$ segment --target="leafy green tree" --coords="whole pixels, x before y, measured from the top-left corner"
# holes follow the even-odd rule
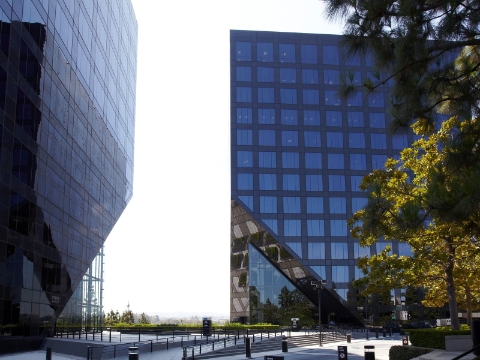
[[[150,322],[146,314],[143,312],[140,316],[139,320],[138,318],[138,323],[141,324],[150,324]]]
[[[477,183],[480,173],[480,151],[478,147],[480,139],[480,123],[476,120],[459,121],[456,117],[443,122],[440,130],[428,137],[422,137],[410,147],[402,151],[400,160],[388,159],[383,170],[376,170],[363,178],[360,188],[369,192],[369,201],[365,208],[355,214],[349,223],[356,226],[352,229],[352,236],[359,238],[362,246],[369,246],[382,239],[389,241],[395,240],[409,244],[413,252],[412,256],[400,256],[391,253],[389,245],[380,253],[369,257],[359,259],[358,266],[366,276],[358,284],[365,286],[367,293],[373,293],[380,289],[404,288],[408,286],[424,287],[427,293],[435,290],[432,286],[444,290],[449,303],[452,328],[459,329],[457,298],[458,282],[464,283],[462,269],[466,269],[466,264],[478,264],[475,257],[479,254],[480,214],[480,188]],[[418,135],[429,124],[425,121],[417,121],[412,127]]]
[[[119,323],[120,321],[120,315],[118,311],[118,309],[115,313],[113,310],[109,310],[111,311],[104,315],[104,321],[105,325],[109,326],[113,326]]]
[[[127,309],[122,314],[120,320],[120,322],[128,324],[134,324],[135,320],[134,319],[134,315],[132,311],[133,310]]]
[[[327,8],[326,12],[328,19],[345,20],[345,43],[348,57],[360,53],[368,53],[379,71],[361,84],[370,91],[376,91],[392,79],[391,111],[395,120],[394,125],[407,127],[413,119],[424,119],[428,121],[428,130],[432,132],[435,114],[439,109],[466,118],[477,117],[480,112],[478,100],[480,96],[479,78],[480,58],[479,54],[480,36],[480,1],[460,0],[456,1],[446,0],[323,0]],[[346,75],[342,92],[345,97],[358,90]],[[382,78],[380,71],[389,73]]]

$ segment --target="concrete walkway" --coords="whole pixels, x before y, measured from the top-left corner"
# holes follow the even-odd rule
[[[364,339],[353,339],[351,343],[341,342],[326,345],[321,348],[317,346],[311,346],[299,348],[289,348],[289,352],[283,354],[281,350],[262,353],[253,353],[251,359],[263,360],[265,355],[270,355],[283,356],[285,360],[306,360],[318,358],[324,360],[338,360],[338,346],[347,346],[348,360],[360,360],[364,359],[364,345],[370,345],[375,347],[375,360],[389,360],[389,350],[392,345],[402,345],[401,336],[395,334],[393,337],[374,339],[368,341]],[[176,349],[165,350],[149,353],[140,353],[139,360],[182,360],[182,348],[174,348]],[[0,359],[25,360],[42,360],[46,358],[46,351],[35,351],[31,352],[0,356]],[[450,360],[463,352],[449,352],[441,350],[435,350],[434,352],[421,356],[416,360]],[[85,357],[78,357],[61,354],[53,353],[52,360],[78,360],[85,359]],[[222,357],[216,359],[228,359],[235,360],[246,359],[245,355]],[[474,354],[469,354],[462,359],[469,360],[475,358]],[[123,360],[128,360],[128,356],[116,357],[116,359]]]

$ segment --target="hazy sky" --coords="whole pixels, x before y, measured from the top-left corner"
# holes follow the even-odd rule
[[[202,317],[220,314],[229,315],[230,176],[229,91],[229,29],[338,34],[342,32],[342,24],[328,22],[323,15],[323,3],[319,0],[248,0],[158,1],[132,0],[139,26],[136,114],[134,190],[132,199],[106,242],[104,297],[105,312],[113,309],[122,312],[129,301],[133,312],[160,313],[186,313]]]

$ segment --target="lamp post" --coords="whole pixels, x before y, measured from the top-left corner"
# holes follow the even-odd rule
[[[312,281],[311,284],[313,286],[317,289],[318,293],[318,301],[319,321],[319,346],[322,347],[322,337],[321,318],[321,290],[323,287],[323,285],[327,284],[327,280],[321,280],[319,281]]]

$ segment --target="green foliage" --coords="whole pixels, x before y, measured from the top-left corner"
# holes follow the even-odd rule
[[[415,358],[433,351],[432,349],[428,349],[408,346],[395,345],[390,348],[389,353],[389,360],[409,360]]]
[[[231,268],[237,268],[239,266],[239,262],[240,256],[237,254],[233,254],[235,255],[231,255]]]
[[[276,246],[272,246],[267,248],[266,247],[265,251],[268,257],[271,259],[276,261],[277,260],[278,248]]]
[[[449,329],[445,330],[429,329],[416,329],[412,330],[408,330],[410,342],[411,342],[413,346],[440,349],[445,349],[445,336],[452,335],[471,335],[470,331],[466,330],[453,330]]]
[[[290,259],[294,257],[283,247],[281,247],[280,250],[280,258],[283,259]]]
[[[261,246],[263,242],[263,238],[261,233],[257,232],[250,235],[250,237],[249,241],[252,243],[253,243],[258,246]]]
[[[244,256],[243,263],[243,267],[248,267],[249,261],[249,256],[247,252]]]
[[[247,279],[247,274],[248,273],[244,272],[240,274],[238,282],[238,286],[243,287],[247,286],[246,285]]]
[[[147,325],[145,324],[150,324],[150,322],[147,317],[147,315],[143,312],[140,316],[139,321],[138,319],[138,324]]]

